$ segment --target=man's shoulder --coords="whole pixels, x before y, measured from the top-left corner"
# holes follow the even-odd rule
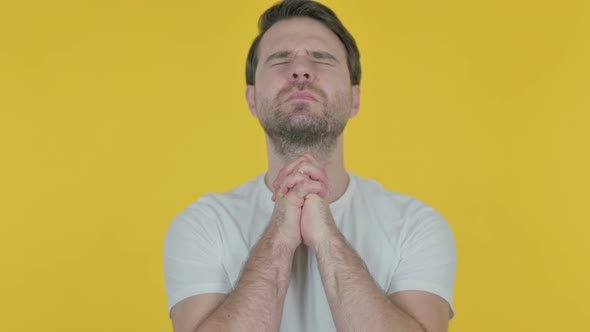
[[[356,195],[372,207],[372,208],[383,211],[387,211],[395,216],[396,219],[408,221],[412,221],[417,218],[429,216],[439,219],[444,219],[440,213],[434,208],[428,204],[422,201],[415,196],[387,188],[377,181],[372,179],[365,178],[352,174],[351,175],[355,184],[355,189]]]
[[[205,194],[190,204],[183,210],[180,213],[177,218],[190,220],[203,219],[215,220],[225,217],[242,213],[253,208],[254,204],[258,201],[271,201],[271,195],[265,186],[264,181],[264,173],[228,191],[222,193],[210,192]],[[262,204],[264,209],[268,204]]]
[[[416,197],[386,187],[376,180],[370,178],[366,178],[350,173],[353,185],[356,192],[359,196],[365,197],[380,203],[382,202],[390,205],[401,207],[417,203],[421,203]]]
[[[209,192],[205,194],[192,203],[189,208],[204,206],[213,206],[221,204],[239,202],[245,200],[249,200],[253,197],[261,193],[264,183],[264,174],[262,174],[225,192]]]

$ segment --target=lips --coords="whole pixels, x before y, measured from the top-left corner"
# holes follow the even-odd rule
[[[287,101],[296,100],[302,100],[313,101],[317,101],[317,98],[311,92],[303,91],[296,91],[298,92],[294,92],[288,96]]]

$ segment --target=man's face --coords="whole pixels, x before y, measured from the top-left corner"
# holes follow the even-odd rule
[[[258,118],[278,153],[285,156],[313,150],[331,150],[350,117],[355,115],[358,110],[359,86],[351,86],[345,49],[338,37],[321,23],[309,18],[294,18],[276,23],[263,36],[258,49],[258,62],[255,87],[249,86],[247,92],[248,103],[253,114]]]

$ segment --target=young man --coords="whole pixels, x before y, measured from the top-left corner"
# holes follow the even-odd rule
[[[164,258],[169,307],[175,331],[446,331],[448,319],[452,316],[452,300],[456,263],[453,235],[444,218],[430,207],[410,197],[386,190],[375,182],[359,178],[346,171],[343,160],[343,130],[348,120],[358,112],[360,96],[360,69],[359,54],[354,40],[330,9],[316,2],[303,0],[285,0],[268,9],[260,19],[260,33],[253,43],[248,57],[246,98],[251,112],[260,122],[266,133],[269,167],[265,174],[225,194],[208,194],[187,208],[172,222],[166,238]]]

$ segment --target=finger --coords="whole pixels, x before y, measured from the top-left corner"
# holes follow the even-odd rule
[[[301,161],[305,160],[305,157],[301,156],[302,157],[297,158],[287,165],[280,170],[272,184],[273,190],[274,191],[278,188],[286,176],[287,176],[293,172]]]
[[[287,195],[294,195],[299,198],[303,199],[310,194],[314,194],[322,197],[327,190],[322,183],[308,179],[304,179],[296,184],[295,186],[290,189]]]
[[[281,197],[277,197],[277,200],[283,201],[284,202],[288,205],[296,207],[302,207],[305,201],[305,196],[301,196],[296,194],[295,192],[289,191],[285,196]]]
[[[285,178],[276,191],[276,195],[280,197],[285,196],[289,190],[295,186],[296,184],[305,180],[309,180],[308,176],[300,172],[293,172]]]
[[[280,196],[288,195],[290,191],[296,190],[299,197],[304,197],[308,194],[312,193],[317,195],[324,199],[329,199],[329,188],[324,183],[310,179],[309,177],[299,174],[293,173],[293,175],[287,178],[285,182],[295,183],[292,186],[289,184],[288,188],[282,186],[280,190]]]
[[[309,188],[309,192],[306,194],[315,194],[319,196],[324,199],[328,199],[329,197],[329,189],[327,185],[325,183],[309,179],[308,182],[304,181],[302,183],[306,185],[304,185],[304,189]]]
[[[317,167],[323,169],[323,165],[318,162],[311,154],[307,153],[295,159],[290,163],[286,166],[281,169],[277,175],[277,176],[271,185],[274,191],[277,189],[284,178],[289,174],[296,170],[298,165],[302,162],[307,161],[311,163]]]
[[[327,174],[323,168],[316,165],[307,160],[298,164],[297,170],[310,177],[312,180],[319,181],[327,185],[328,183],[328,179]]]
[[[303,158],[294,168],[290,165],[289,169],[293,169],[293,173],[301,173],[315,181],[323,182],[324,188],[319,195],[323,198],[328,198],[329,194],[329,183],[327,174],[323,168],[318,166],[310,161],[305,155]],[[295,182],[301,180],[300,176],[295,177],[297,178],[293,178],[283,187],[281,182],[276,184],[280,187],[273,191],[273,200],[275,200],[277,195],[284,196],[288,191],[288,190],[294,186]],[[292,174],[290,174],[282,180],[284,182],[286,178]]]
[[[273,191],[273,196],[272,198],[274,202],[278,196],[285,196],[288,191],[291,188],[298,182],[310,177],[303,172],[304,171],[300,171],[296,166],[292,173],[288,174],[282,179],[280,183],[277,181]]]

